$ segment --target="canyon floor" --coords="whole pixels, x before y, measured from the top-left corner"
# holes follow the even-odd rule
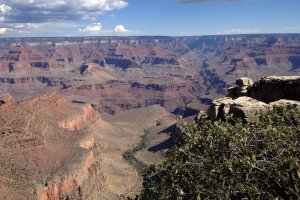
[[[101,191],[101,199],[116,199],[134,195],[139,191],[142,181],[138,171],[126,161],[123,159],[123,154],[126,150],[130,149],[140,142],[140,137],[144,134],[144,130],[154,127],[157,121],[160,120],[167,124],[161,124],[162,128],[170,126],[176,123],[175,116],[169,113],[163,108],[159,106],[150,106],[150,107],[128,111],[114,117],[108,116],[98,121],[93,129],[95,137],[101,147],[101,163],[104,175],[106,178],[103,191]],[[159,153],[147,151],[147,156],[143,158],[149,161],[147,164],[155,164],[161,159]],[[152,145],[156,145],[169,139],[171,137],[166,133],[161,133],[160,141],[155,141],[149,146],[150,150]],[[155,157],[156,160],[151,160],[151,157]],[[159,151],[163,152],[163,147]]]

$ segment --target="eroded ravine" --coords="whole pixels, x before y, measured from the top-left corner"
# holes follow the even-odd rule
[[[112,118],[107,118],[96,123],[93,129],[95,139],[99,144],[101,151],[100,158],[101,156],[101,166],[105,179],[103,189],[100,193],[101,199],[124,199],[129,196],[132,196],[138,192],[141,186],[142,181],[140,176],[136,169],[123,159],[122,155],[125,151],[139,143],[140,139],[140,136],[144,134],[144,129],[154,126],[157,120],[162,119],[169,115],[164,109],[158,106],[152,106],[146,108],[128,111],[122,114]]]

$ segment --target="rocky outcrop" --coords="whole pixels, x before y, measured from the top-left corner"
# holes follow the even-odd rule
[[[88,131],[88,127],[92,127],[94,121],[100,118],[91,106],[83,104],[76,104],[72,103],[61,96],[54,93],[50,93],[23,101],[12,105],[7,110],[5,105],[11,101],[11,98],[2,98],[4,104],[0,106],[0,178],[0,199],[5,199],[11,196],[17,198],[21,196],[28,200],[34,199],[45,200],[68,199],[99,199],[93,198],[101,188],[105,180],[100,167],[100,148],[95,142],[93,132]],[[61,123],[65,127],[60,127]]]
[[[85,63],[81,65],[80,70],[80,74],[83,75],[92,75],[94,71],[98,71],[96,70],[100,71],[100,65],[96,63]]]
[[[169,58],[156,57],[152,56],[150,57],[146,57],[142,64],[160,65],[179,65],[179,62],[174,58],[171,57]]]
[[[233,99],[229,97],[224,98],[213,101],[213,103],[211,106],[208,111],[208,116],[212,119],[214,120],[219,119],[223,119],[228,115],[232,114],[234,116],[239,117],[246,121],[251,123],[257,121],[259,117],[260,114],[264,114],[268,111],[269,107],[268,105],[264,103],[248,97],[240,97],[236,99]]]
[[[0,97],[0,106],[2,107],[6,106],[6,107],[10,106],[14,104],[14,100],[12,96],[10,95],[6,95],[2,97]]]
[[[213,120],[220,119],[224,118],[227,113],[228,115],[230,108],[230,106],[233,102],[232,98],[225,97],[225,98],[218,99],[213,101],[211,106],[209,107],[208,114],[209,118]]]
[[[97,119],[98,121],[99,116],[98,116],[99,114],[95,112],[95,110],[89,105],[87,105],[82,108],[82,113],[74,116],[68,117],[70,118],[59,123],[59,126],[63,128],[67,129],[71,131],[77,131],[87,127],[89,124],[94,123]]]
[[[102,173],[99,161],[96,161],[92,150],[84,159],[81,165],[77,166],[76,169],[71,171],[63,176],[57,177],[53,180],[46,183],[46,186],[42,187],[38,187],[35,192],[39,200],[46,200],[69,199],[89,199],[90,195],[85,191],[89,190],[88,187],[92,187],[95,184],[90,180],[96,179],[100,180],[105,181],[105,178]],[[95,189],[94,193],[101,189],[101,182],[98,187],[93,189]]]
[[[136,63],[133,61],[129,59],[119,58],[112,57],[109,57],[105,58],[105,60],[106,64],[115,66],[116,67],[123,69],[126,69],[132,67],[138,67],[137,63]]]
[[[260,79],[259,81],[255,83],[250,79],[245,77],[241,78],[236,81],[237,86],[228,89],[228,97],[221,98],[214,101],[213,102],[208,111],[209,118],[214,120],[219,119],[224,119],[227,115],[231,115],[242,118],[246,122],[252,123],[257,121],[260,115],[264,114],[270,110],[276,107],[284,107],[290,109],[292,109],[296,107],[300,107],[300,77],[296,76],[273,76]]]
[[[243,96],[247,96],[266,103],[277,101],[281,99],[294,100],[300,101],[300,76],[271,76],[260,79],[254,85],[252,80],[248,78],[244,78],[238,79],[236,83],[238,87],[233,87],[228,89],[228,96],[235,98]]]
[[[246,96],[247,92],[248,92],[248,88],[252,87],[253,85],[254,84],[252,79],[245,77],[239,78],[241,79],[236,80],[236,87],[232,87],[228,88],[227,92],[229,97],[235,97]]]
[[[300,101],[296,101],[283,99],[282,100],[276,101],[269,104],[272,108],[280,107],[284,107],[288,109],[292,109],[300,107]]]
[[[248,96],[259,100],[267,103],[283,99],[293,100],[300,101],[300,76],[271,76],[259,80],[256,84],[249,88],[247,92]]]
[[[0,77],[0,87],[2,84],[19,85],[30,85],[34,88],[33,86],[36,85],[42,84],[49,87],[55,87],[62,88],[66,87],[65,83],[63,80],[52,78],[50,78],[42,76],[37,76],[39,77],[20,77],[8,78]]]

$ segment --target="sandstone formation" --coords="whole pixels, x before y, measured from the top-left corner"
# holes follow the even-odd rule
[[[214,120],[217,119],[224,119],[225,116],[231,114],[242,118],[247,122],[254,122],[258,120],[260,114],[264,114],[275,107],[285,107],[291,109],[300,106],[300,76],[272,76],[263,78],[254,83],[251,79],[245,77],[241,78],[236,81],[237,86],[228,89],[228,96],[220,99],[214,100],[208,111],[208,117]]]
[[[91,105],[87,105],[83,107],[83,110],[81,114],[73,116],[68,116],[66,120],[62,121],[59,123],[59,127],[67,129],[71,131],[75,131],[80,130],[84,128],[86,128],[88,123],[93,123],[97,119],[97,115]]]
[[[28,200],[33,199],[47,200],[62,199],[88,199],[91,190],[98,191],[105,180],[102,174],[99,161],[99,148],[94,141],[94,136],[87,131],[86,127],[94,121],[99,119],[99,114],[92,110],[91,106],[85,105],[72,104],[61,96],[53,93],[30,99],[14,105],[4,106],[12,100],[7,97],[1,99],[0,114],[0,162],[1,166],[0,173],[0,199],[24,199]],[[71,124],[61,128],[59,124],[65,124],[66,122]],[[92,177],[98,179],[98,182],[91,182]],[[69,116],[73,116],[74,120],[70,120]]]

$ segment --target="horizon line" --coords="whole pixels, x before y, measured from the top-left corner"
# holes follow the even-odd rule
[[[197,37],[216,36],[238,36],[257,35],[300,35],[300,33],[295,33],[297,32],[293,33],[249,33],[229,34],[215,34],[195,35],[150,35],[123,35],[125,36],[117,35],[104,35],[84,36],[28,36],[4,37],[0,37],[0,41],[2,39],[25,39],[43,38],[97,38],[104,37],[102,38],[108,37],[117,38],[121,38],[140,37],[167,37],[172,38],[191,37]]]

